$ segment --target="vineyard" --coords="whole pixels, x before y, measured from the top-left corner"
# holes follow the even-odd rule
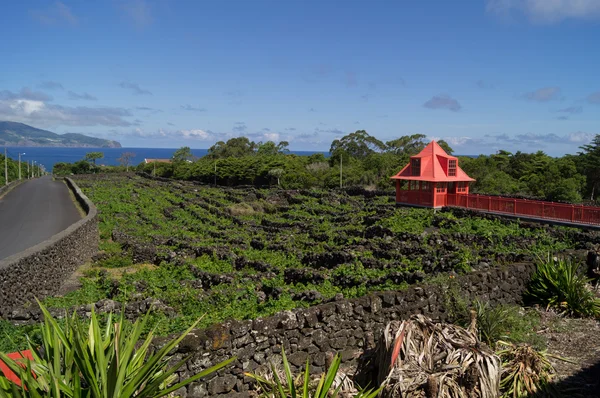
[[[586,234],[572,229],[542,226],[444,211],[397,207],[393,195],[356,189],[342,191],[257,189],[253,188],[215,188],[183,182],[163,182],[130,175],[84,175],[75,177],[76,182],[97,206],[100,214],[101,252],[84,272],[80,288],[63,296],[45,300],[50,307],[66,308],[110,299],[122,303],[155,301],[159,310],[153,315],[161,334],[179,331],[203,315],[201,324],[205,326],[231,318],[246,319],[269,315],[282,310],[306,306],[331,299],[340,294],[346,297],[357,297],[372,291],[397,290],[443,273],[450,276],[471,270],[530,260],[539,255],[586,247]]]

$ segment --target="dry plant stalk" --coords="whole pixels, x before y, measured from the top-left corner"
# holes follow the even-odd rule
[[[501,367],[500,358],[478,340],[476,333],[451,324],[437,323],[421,315],[417,315],[406,321],[393,321],[387,325],[380,340],[377,355],[379,366],[378,383],[386,383],[381,396],[386,397],[419,398],[497,398],[499,394]]]

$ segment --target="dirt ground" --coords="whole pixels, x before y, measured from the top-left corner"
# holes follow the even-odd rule
[[[568,360],[569,362],[556,359],[550,359],[557,371],[555,384],[564,395],[570,397],[600,397],[600,321],[592,319],[578,319],[561,317],[551,312],[543,312],[542,327],[538,333],[548,338],[548,353]]]

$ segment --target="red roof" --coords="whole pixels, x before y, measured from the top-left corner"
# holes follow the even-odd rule
[[[458,160],[456,157],[449,155],[438,145],[436,141],[431,141],[419,154],[410,157],[412,159],[420,159],[421,163],[420,168],[420,175],[416,176],[412,175],[411,162],[407,165],[396,175],[391,179],[410,180],[436,182],[450,182],[475,181],[464,172],[458,165]],[[448,160],[456,160],[457,165],[456,176],[447,176],[447,168]]]

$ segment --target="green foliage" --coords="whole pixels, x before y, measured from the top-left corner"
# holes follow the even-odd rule
[[[596,298],[589,285],[589,279],[578,273],[581,264],[571,259],[565,258],[552,259],[548,256],[547,260],[538,260],[536,271],[529,283],[526,297],[533,302],[556,309],[561,312],[577,316],[587,316],[600,317],[600,299]]]
[[[90,162],[88,161],[92,161],[93,165],[96,166],[96,160],[98,160],[104,158],[104,154],[101,152],[88,152],[90,153],[86,153],[84,160]]]
[[[578,164],[579,162],[579,171],[587,178],[586,195],[592,200],[598,201],[597,199],[599,195],[600,187],[600,134],[597,134],[590,144],[585,145],[581,147],[582,151],[579,155]]]
[[[296,377],[292,374],[290,365],[288,361],[284,350],[282,348],[282,353],[283,369],[278,369],[276,365],[272,363],[270,365],[270,371],[265,375],[246,373],[247,376],[255,380],[259,386],[261,391],[261,396],[269,398],[335,398],[339,396],[359,398],[376,398],[382,388],[375,390],[363,390],[353,393],[349,390],[352,386],[352,382],[340,373],[341,358],[339,354],[334,357],[326,373],[323,373],[319,376],[315,377],[310,374],[308,359],[307,361],[304,373]]]
[[[188,183],[170,183],[129,176],[99,174],[75,177],[76,182],[98,207],[101,248],[107,256],[92,263],[92,269],[104,269],[108,272],[89,271],[82,280],[82,287],[61,297],[47,298],[48,306],[64,308],[92,303],[106,298],[126,303],[148,299],[158,299],[175,311],[175,317],[155,312],[150,322],[160,334],[179,332],[205,313],[199,326],[207,326],[229,319],[251,319],[329,299],[340,293],[347,297],[358,297],[373,291],[402,289],[425,273],[431,276],[450,271],[461,272],[476,267],[482,260],[493,266],[511,261],[511,256],[560,250],[573,246],[572,233],[565,229],[524,228],[517,222],[504,222],[477,217],[458,217],[449,212],[436,212],[430,209],[400,208],[395,206],[393,197],[385,195],[371,197],[321,189],[285,191],[274,189],[215,188]],[[157,257],[148,260],[158,266],[133,265],[132,254],[139,245],[151,247]],[[110,239],[118,232],[127,236],[126,242],[118,243]],[[281,185],[289,184],[287,171],[281,178]],[[329,253],[334,257],[344,257],[328,264]],[[197,168],[204,163],[201,159],[191,165]],[[231,159],[218,159],[226,165]],[[248,161],[261,158],[253,155]]]
[[[29,325],[17,326],[6,320],[0,320],[0,352],[12,352],[26,348],[28,340],[31,340],[36,343],[39,343],[40,339],[39,329],[37,325]]]
[[[496,347],[497,342],[502,340],[518,344],[522,343],[526,343],[540,349],[544,348],[546,344],[545,340],[535,332],[540,324],[540,315],[535,311],[523,309],[513,305],[497,305],[493,307],[487,302],[479,300],[473,300],[473,307],[477,321],[476,325],[480,340],[484,342],[493,348]]]
[[[173,157],[173,162],[177,163],[181,163],[189,161],[190,161],[195,158],[194,157],[191,151],[190,147],[185,146],[187,147],[182,147],[174,152]]]
[[[337,159],[343,154],[346,157],[350,157],[359,159],[363,159],[370,154],[383,151],[386,147],[385,144],[376,138],[370,135],[364,130],[358,130],[355,132],[347,135],[339,139],[334,140],[331,145],[330,152],[332,156],[332,160]]]
[[[122,315],[118,322],[113,322],[112,314],[107,317],[106,326],[102,328],[96,314],[92,311],[90,322],[82,320],[75,315],[66,318],[62,325],[40,304],[44,317],[44,322],[41,328],[43,355],[31,343],[28,347],[33,356],[33,361],[28,359],[14,360],[0,352],[0,358],[21,380],[22,385],[18,386],[0,375],[0,397],[86,397],[95,398],[160,397],[165,396],[185,386],[230,364],[234,359],[227,360],[188,378],[177,381],[176,371],[184,365],[189,357],[175,363],[171,363],[169,354],[192,329],[195,323],[178,337],[155,349],[150,348],[154,336],[152,332],[139,344],[148,317],[139,319],[128,329]]]

